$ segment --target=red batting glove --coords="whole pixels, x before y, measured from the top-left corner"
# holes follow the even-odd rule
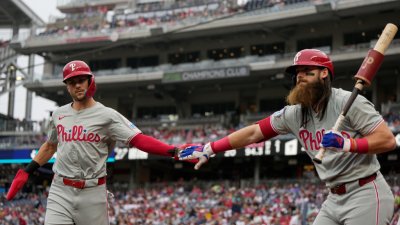
[[[7,194],[6,199],[8,200],[12,200],[15,196],[22,188],[27,181],[29,177],[29,174],[25,171],[21,169],[19,169],[15,177]]]

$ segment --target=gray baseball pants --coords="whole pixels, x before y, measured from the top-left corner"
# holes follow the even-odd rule
[[[358,181],[354,181],[346,184],[346,193],[341,195],[330,193],[324,203],[313,224],[316,225],[386,225],[390,223],[394,212],[394,197],[389,186],[380,172],[378,172],[376,179],[360,187]]]
[[[81,189],[66,185],[63,183],[62,178],[55,176],[51,185],[47,202],[47,206],[45,218],[45,225],[87,225],[91,224],[102,225],[109,225],[108,214],[108,208],[106,184],[98,185]]]

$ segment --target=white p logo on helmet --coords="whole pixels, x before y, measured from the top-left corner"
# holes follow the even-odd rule
[[[70,68],[71,66],[71,71],[74,71],[76,68],[76,64],[74,63],[69,64]]]

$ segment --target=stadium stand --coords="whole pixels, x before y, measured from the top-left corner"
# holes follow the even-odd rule
[[[374,45],[385,23],[399,20],[400,1],[391,0],[346,0],[260,0],[238,1],[229,0],[147,1],[107,0],[58,0],[58,8],[66,17],[56,19],[29,37],[16,37],[0,51],[9,54],[37,54],[45,57],[43,77],[25,83],[25,87],[62,105],[68,103],[61,79],[61,72],[66,59],[77,58],[87,61],[94,71],[99,89],[95,97],[125,115],[145,133],[176,146],[185,143],[204,143],[215,140],[235,130],[264,118],[282,107],[291,82],[282,70],[291,63],[295,51],[304,48],[318,48],[329,54],[334,61],[337,77],[335,86],[349,90],[354,82],[352,78],[368,50]],[[217,157],[200,172],[187,173],[183,170],[193,166],[141,154],[137,149],[128,149],[122,143],[118,144],[108,165],[108,182],[110,189],[110,220],[112,224],[311,224],[328,190],[316,180],[314,168],[300,148],[293,153],[289,146],[294,145],[292,136],[281,136],[276,139]],[[43,224],[52,164],[50,163],[34,175],[22,193],[11,203],[1,197],[0,221],[4,224]],[[398,34],[393,41],[378,75],[376,84],[362,94],[372,101],[396,135],[400,132],[399,102],[400,90],[398,59],[400,52],[400,40]],[[0,153],[28,152],[28,161],[46,137],[47,121],[21,121],[0,116]],[[400,215],[399,152],[379,155],[383,171],[396,197],[396,213],[391,224],[395,225]],[[0,164],[0,193],[6,192],[15,173],[23,164],[10,162]],[[231,74],[215,80],[210,74]]]
[[[116,184],[110,191],[110,209],[109,213],[110,223],[116,225],[143,224],[267,224],[288,225],[311,224],[329,191],[322,184],[311,180],[282,180],[267,180],[262,182],[257,186],[239,186],[232,181],[224,180],[213,182],[200,182],[196,181],[182,182],[153,183],[145,187],[129,189]],[[46,191],[35,193],[24,193],[17,199],[11,202],[6,202],[1,206],[3,213],[0,218],[6,224],[43,224],[46,201]],[[397,201],[394,218],[390,225],[395,225],[400,214],[400,187],[398,183],[391,183],[392,190],[395,194]],[[395,174],[393,177],[389,177],[389,181],[397,180],[399,174]]]

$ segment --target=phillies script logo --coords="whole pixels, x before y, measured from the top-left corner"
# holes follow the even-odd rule
[[[316,131],[316,133],[315,134],[305,129],[303,129],[299,131],[299,136],[300,140],[303,144],[304,148],[307,150],[319,150],[320,148],[320,144],[322,140],[322,138],[325,132],[325,129],[320,130]],[[342,131],[341,133],[345,138],[349,138],[351,136],[346,132]]]
[[[66,131],[63,125],[57,125],[57,130],[58,136],[62,141],[67,142],[75,141],[94,142],[100,142],[100,137],[99,135],[94,133],[90,133],[85,129],[81,126],[77,126],[75,125],[70,129]]]

